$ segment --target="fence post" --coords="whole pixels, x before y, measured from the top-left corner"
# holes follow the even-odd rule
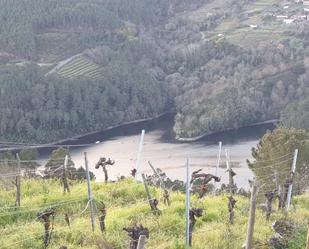
[[[277,169],[274,173],[275,178],[275,182],[277,194],[279,191],[279,183],[278,172]]]
[[[19,155],[17,152],[16,156],[17,160],[17,172],[18,174],[16,180],[16,203],[19,207],[21,204],[21,164]]]
[[[91,189],[90,178],[88,162],[87,158],[87,154],[88,153],[84,152],[85,162],[86,172],[87,180],[88,196],[88,200],[90,207],[90,217],[92,228],[93,233],[95,229],[94,213],[93,202],[93,198]]]
[[[137,247],[137,249],[145,249],[146,237],[145,235],[140,235]]]
[[[233,181],[233,177],[231,173],[232,169],[230,163],[229,150],[227,149],[225,150],[226,160],[226,164],[227,170],[229,174],[229,191],[232,196],[233,192],[233,187],[234,183]]]
[[[158,208],[158,203],[159,203],[157,199],[153,198],[152,199],[149,191],[148,184],[146,179],[145,174],[142,174],[142,178],[145,188],[145,189],[149,203],[150,207],[154,214],[159,215],[161,214],[161,212]]]
[[[63,172],[63,177],[64,191],[65,194],[66,190],[69,194],[70,192],[70,190],[67,177],[67,169],[68,159],[68,155],[66,155],[65,158]]]
[[[151,201],[152,200],[148,187],[147,181],[145,175],[146,174],[142,174],[142,177],[144,185],[148,200]]]
[[[218,177],[218,173],[219,169],[221,156],[222,147],[222,143],[220,140],[219,144],[219,148],[217,158],[216,168],[215,175],[216,176]]]
[[[290,207],[292,191],[294,175],[295,175],[297,161],[298,151],[298,149],[296,149],[294,153],[293,162],[291,172],[293,174],[292,181],[289,186],[286,203],[286,214],[289,210],[289,206]]]
[[[226,163],[226,169],[229,170],[230,169],[229,160],[229,150],[227,149],[225,149]]]
[[[155,174],[159,179],[162,187],[165,189],[165,185],[163,181],[161,176],[155,168],[151,163],[149,160],[148,163],[151,168]]]
[[[256,181],[255,183],[254,181],[251,195],[250,206],[249,216],[247,234],[246,245],[245,249],[252,249],[253,247],[253,237],[255,221],[256,204],[256,200],[258,191],[258,187],[256,185]]]
[[[306,249],[309,249],[309,221],[308,223],[308,229],[307,240]]]
[[[187,159],[186,168],[186,244],[185,248],[188,249],[190,248],[190,187],[191,175],[190,168],[189,159]]]
[[[137,181],[137,178],[140,173],[140,165],[142,157],[143,148],[144,142],[145,130],[142,130],[141,135],[139,146],[137,158],[135,166],[136,172],[135,178]]]
[[[279,211],[282,207],[282,199],[281,186],[279,182],[278,173],[277,169],[274,173],[275,177],[275,181],[277,194],[278,200],[278,209]]]

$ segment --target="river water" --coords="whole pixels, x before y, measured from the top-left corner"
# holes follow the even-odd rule
[[[92,144],[82,147],[70,147],[72,159],[77,167],[84,166],[84,152],[87,152],[90,169],[96,176],[96,181],[103,181],[104,177],[102,169],[95,170],[94,166],[100,157],[109,157],[117,162],[113,166],[108,166],[109,179],[114,180],[121,176],[128,176],[135,165],[139,145],[141,129],[145,129],[146,132],[144,142],[143,152],[140,166],[141,172],[152,174],[151,168],[147,165],[149,160],[156,168],[162,169],[171,179],[177,179],[184,180],[186,172],[185,165],[188,157],[193,171],[202,168],[205,173],[215,173],[215,167],[217,159],[218,149],[218,142],[222,141],[223,145],[222,149],[219,174],[222,178],[223,183],[228,183],[228,175],[226,172],[225,159],[225,149],[229,150],[230,159],[234,170],[237,174],[234,179],[238,187],[248,188],[248,179],[252,179],[253,175],[251,171],[247,168],[246,159],[251,159],[251,148],[256,146],[259,138],[268,130],[275,127],[271,124],[267,124],[242,128],[236,130],[223,132],[207,136],[200,140],[195,142],[178,142],[173,139],[173,134],[172,130],[173,122],[173,115],[169,114],[156,119],[125,125],[104,131],[84,136],[74,140],[66,141],[65,144],[81,145],[82,144]],[[51,149],[46,149],[40,152],[45,159]]]

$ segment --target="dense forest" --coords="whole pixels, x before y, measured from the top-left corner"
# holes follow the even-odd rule
[[[192,63],[201,63],[204,67],[204,72],[200,70],[196,77],[196,82],[206,82],[208,83],[198,84],[193,87],[177,98],[177,106],[179,109],[176,119],[176,128],[178,134],[186,136],[194,136],[199,135],[202,131],[207,132],[211,132],[244,126],[257,122],[278,118],[280,111],[291,101],[296,99],[301,96],[307,83],[296,79],[305,72],[304,65],[302,60],[294,59],[302,56],[291,49],[288,43],[282,48],[278,49],[277,45],[271,46],[267,45],[258,47],[250,50],[245,50],[221,42],[220,47],[217,45],[208,45],[195,52],[198,56],[199,60]]]
[[[304,129],[308,129],[309,125],[309,61],[307,60],[305,64],[306,65],[306,69],[304,73],[300,75],[298,79],[298,83],[303,87],[298,88],[298,93],[295,99],[288,104],[281,114],[282,123],[287,127],[292,127]]]
[[[0,81],[1,86],[0,97],[1,108],[0,119],[0,133],[4,135],[11,135],[11,138],[17,141],[21,140],[25,138],[35,141],[51,141],[56,138],[71,136],[75,134],[88,132],[124,122],[138,119],[142,117],[151,117],[157,115],[167,109],[167,94],[162,85],[150,76],[139,70],[139,68],[133,65],[125,67],[133,73],[129,73],[113,67],[117,73],[110,72],[111,76],[99,81],[88,80],[84,78],[71,80],[53,77],[45,77],[36,66],[29,65],[23,68],[13,68],[0,71],[1,78]],[[152,99],[152,95],[157,96]]]
[[[279,118],[287,127],[308,128],[309,119],[308,114],[309,102],[308,21],[286,26],[264,16],[271,10],[278,14],[282,7],[281,1],[275,1],[262,7],[259,0],[190,0],[100,0],[71,0],[67,1],[57,0],[2,0],[0,5],[0,138],[8,140],[46,142],[101,129],[117,124],[142,118],[149,118],[165,112],[176,112],[174,131],[177,137],[191,137]],[[250,29],[251,17],[259,21],[259,29]],[[302,3],[294,4],[293,11],[301,9]],[[79,60],[70,59],[77,55]],[[250,35],[255,37],[248,41]]]

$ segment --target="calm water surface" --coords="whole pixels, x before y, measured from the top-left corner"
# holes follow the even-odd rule
[[[146,130],[143,155],[141,162],[141,171],[147,173],[152,173],[150,168],[147,162],[150,161],[155,167],[160,168],[171,178],[184,180],[186,171],[185,168],[186,158],[189,158],[192,171],[203,167],[203,171],[209,173],[215,173],[215,167],[217,159],[219,141],[223,142],[219,174],[222,178],[222,183],[228,183],[228,177],[225,166],[225,149],[229,149],[231,162],[236,173],[235,180],[238,186],[248,188],[248,179],[252,179],[253,173],[247,168],[246,159],[251,159],[251,148],[256,146],[259,138],[268,130],[274,128],[273,124],[258,125],[231,131],[223,132],[208,136],[199,141],[182,143],[175,141],[172,134],[173,116],[169,114],[157,119],[131,124],[85,136],[78,139],[65,142],[65,144],[92,144],[91,146],[79,147],[72,147],[71,152],[72,158],[77,166],[84,166],[84,152],[87,152],[90,169],[95,173],[97,181],[103,181],[104,176],[101,169],[97,170],[93,167],[100,157],[110,157],[116,161],[115,165],[109,166],[108,170],[110,179],[114,180],[121,176],[128,176],[136,161],[140,138],[140,133],[142,129]],[[50,151],[48,148],[41,151],[44,160]],[[97,140],[101,143],[96,144]]]

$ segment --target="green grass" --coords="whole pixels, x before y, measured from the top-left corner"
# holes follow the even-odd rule
[[[101,245],[106,241],[114,248],[128,249],[129,238],[122,228],[138,222],[150,229],[150,237],[147,243],[147,249],[184,249],[185,221],[184,217],[185,209],[185,195],[174,192],[171,197],[172,204],[169,208],[162,204],[160,189],[151,188],[152,195],[161,200],[159,207],[162,211],[162,215],[156,216],[150,210],[146,197],[143,184],[137,183],[132,179],[127,179],[123,181],[114,183],[92,183],[93,196],[97,202],[103,200],[107,207],[106,231],[103,235],[99,230],[98,222],[96,222],[96,231],[92,234],[89,219],[89,209],[83,212],[87,203],[87,187],[86,182],[75,182],[71,187],[71,193],[64,195],[59,181],[47,180],[26,180],[22,179],[22,208],[11,208],[15,201],[15,189],[8,190],[0,189],[0,249],[12,248],[41,249],[42,245],[44,228],[42,223],[36,220],[36,213],[54,205],[57,210],[51,243],[49,249],[58,249],[62,244],[74,249],[84,248],[89,249],[105,248]],[[198,219],[193,235],[194,249],[239,249],[244,242],[246,235],[249,200],[243,197],[236,196],[237,202],[235,213],[235,225],[228,225],[227,195],[209,196],[201,200],[194,195],[191,200],[191,206],[205,209],[203,216]],[[303,196],[295,197],[296,210],[292,209],[289,215],[299,226],[299,233],[295,234],[296,239],[291,241],[289,249],[299,249],[304,248],[306,236],[306,221],[309,217],[309,194]],[[271,225],[276,219],[284,216],[278,212],[273,214],[270,221],[266,221],[264,216],[258,209],[256,219],[255,240],[266,241],[273,233]],[[64,213],[69,213],[71,217],[71,229],[65,225]]]
[[[96,79],[102,76],[102,71],[99,65],[95,64],[87,59],[82,57],[78,57],[66,64],[58,70],[58,74],[66,78],[72,78],[82,76],[90,77],[91,78]]]

